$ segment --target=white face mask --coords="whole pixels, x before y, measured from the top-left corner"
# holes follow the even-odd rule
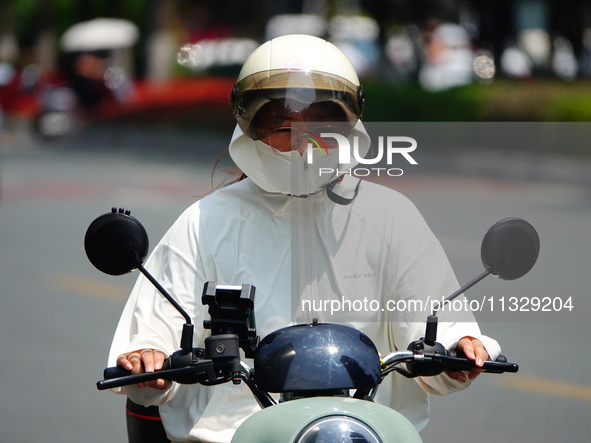
[[[323,190],[327,185],[357,165],[354,155],[351,154],[351,163],[339,164],[339,149],[333,149],[326,154],[315,148],[301,155],[296,151],[281,152],[260,141],[255,141],[247,137],[237,126],[234,132],[229,149],[230,156],[239,168],[258,186],[268,192],[304,197],[316,194]],[[355,137],[359,147],[359,154],[362,158],[369,151],[370,139],[360,120],[348,138],[352,146]]]

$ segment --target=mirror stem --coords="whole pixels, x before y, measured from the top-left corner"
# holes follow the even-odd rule
[[[442,302],[437,304],[433,309],[432,316],[436,316],[438,310],[442,308],[445,304],[451,301],[463,293],[482,280],[486,277],[491,274],[491,271],[488,269],[468,283],[446,298]]]
[[[436,315],[432,315],[428,317],[426,325],[426,330],[424,340],[425,343],[430,346],[434,346],[436,342],[437,336],[438,319]]]
[[[194,326],[189,315],[182,307],[140,263],[137,268],[158,290],[175,308],[185,319],[185,325],[184,323],[181,339],[181,348],[188,353],[192,351],[192,347]]]

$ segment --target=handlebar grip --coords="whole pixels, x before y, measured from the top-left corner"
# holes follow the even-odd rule
[[[108,367],[104,369],[103,376],[105,380],[122,377],[126,376],[131,375],[131,371],[127,370],[120,366],[116,366],[114,367]]]
[[[488,373],[498,373],[509,372],[514,373],[518,372],[519,368],[518,364],[512,363],[508,363],[506,358],[504,355],[500,355],[494,362],[485,362],[484,367]]]
[[[435,355],[433,358],[441,361],[448,368],[445,370],[470,370],[477,367],[474,361],[466,359],[465,357],[457,356],[459,357],[451,356]],[[519,366],[514,363],[507,363],[506,358],[502,355],[495,361],[486,361],[481,368],[485,370],[488,373],[500,373],[509,372],[514,373],[518,372]]]
[[[109,378],[104,380],[98,381],[96,385],[98,390],[104,390],[119,387],[126,386],[153,380],[160,378],[165,378],[166,374],[162,374],[161,371],[150,373],[144,373],[132,375],[131,376],[129,371],[124,371],[128,374],[119,376],[113,376]]]
[[[175,380],[184,375],[195,373],[196,368],[192,366],[185,367],[172,369],[163,369],[155,372],[130,375],[129,371],[125,371],[128,375],[119,376],[112,378],[99,381],[96,383],[97,389],[102,390],[131,385],[138,383],[159,379]],[[116,370],[110,371],[114,368],[107,368],[110,374],[118,373]]]

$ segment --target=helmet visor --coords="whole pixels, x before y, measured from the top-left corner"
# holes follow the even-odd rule
[[[309,126],[326,126],[326,123],[335,123],[344,129],[338,132],[349,132],[360,118],[363,106],[361,88],[345,79],[334,75],[312,71],[272,70],[257,73],[247,76],[236,84],[233,101],[235,115],[239,126],[248,137],[254,140],[259,140],[268,137],[278,130],[289,115],[294,112],[300,114]]]

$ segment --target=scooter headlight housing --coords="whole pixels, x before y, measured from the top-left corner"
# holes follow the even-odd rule
[[[295,441],[297,443],[313,443],[328,442],[351,443],[383,443],[382,439],[376,434],[376,432],[364,423],[357,419],[345,416],[328,416],[317,420],[309,424],[298,436]]]

